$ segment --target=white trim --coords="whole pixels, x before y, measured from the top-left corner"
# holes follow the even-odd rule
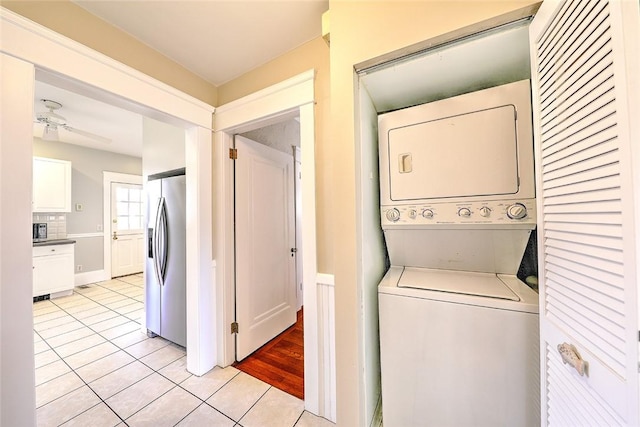
[[[91,238],[98,237],[104,237],[104,233],[102,232],[96,232],[92,233],[85,233],[67,234],[66,238],[71,239]]]
[[[109,280],[107,272],[103,269],[104,270],[99,270],[91,271],[80,273],[76,273],[74,276],[74,286],[79,286]]]
[[[205,191],[211,184],[211,157],[198,159],[198,155],[207,156],[206,148],[211,146],[211,128],[213,107],[112,59],[5,9],[0,6],[0,51],[35,67],[41,78],[56,79],[57,84],[73,85],[81,93],[90,93],[95,98],[183,128],[187,140],[192,139],[185,149],[187,181],[198,183],[198,190],[190,192],[187,198],[187,211],[198,210],[197,222],[187,229],[187,241],[199,243],[196,250],[192,244],[187,254],[187,341],[192,343],[187,359],[187,370],[200,376],[215,366],[217,355],[208,353],[215,347],[215,336],[202,333],[209,325],[213,308],[210,304],[214,286],[210,276],[210,268],[212,241],[211,192]],[[12,192],[30,195],[32,182],[30,167],[18,170],[12,177]],[[32,162],[32,150],[22,152],[7,150],[3,155],[3,164],[23,164]],[[31,74],[32,87],[21,84],[21,100],[32,106],[35,77]],[[15,261],[25,279],[32,273],[23,266],[31,266],[31,254],[25,257]],[[23,229],[18,221],[0,223],[0,235],[12,235],[11,228]],[[20,134],[17,120],[3,122],[3,134]],[[31,245],[31,238],[25,233],[23,239],[13,242],[14,246]],[[31,218],[31,205],[23,213],[19,204],[16,217]],[[29,358],[29,354],[23,354],[19,357]],[[28,115],[31,122],[32,107]],[[208,182],[201,181],[208,176]],[[195,345],[191,335],[196,337]]]
[[[103,243],[103,268],[107,277],[107,280],[112,278],[111,272],[112,268],[111,264],[112,260],[111,247],[111,240],[107,238],[111,225],[111,184],[115,182],[131,184],[138,184],[143,185],[142,176],[137,175],[103,171],[103,236],[105,236]]]
[[[234,338],[225,327],[234,320],[234,279],[233,188],[233,162],[228,159],[228,149],[233,145],[233,134],[249,126],[254,128],[297,111],[300,118],[300,131],[302,158],[302,210],[303,246],[302,253],[303,273],[305,372],[305,410],[323,416],[322,405],[323,394],[319,378],[323,368],[320,364],[319,350],[316,277],[317,268],[316,259],[315,159],[314,70],[310,70],[271,87],[217,108],[214,120],[216,130],[214,163],[216,188],[215,257],[217,261],[216,282],[220,284],[217,291],[218,349],[219,364],[226,366],[234,361]]]
[[[328,286],[335,287],[335,276],[331,274],[322,273],[318,273],[316,277],[317,277],[316,280],[317,284],[322,285]]]
[[[333,422],[336,422],[336,369],[335,346],[335,280],[333,275],[318,273],[317,276],[317,290],[316,288],[318,311],[318,334],[320,345],[321,357],[319,365],[323,366],[319,380],[322,386],[319,389],[323,394],[320,399],[323,416]]]

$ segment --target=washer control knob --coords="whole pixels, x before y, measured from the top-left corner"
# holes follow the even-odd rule
[[[424,209],[422,212],[422,216],[427,219],[432,219],[434,215],[434,212],[430,209]]]
[[[471,211],[469,208],[463,207],[458,210],[458,216],[468,218],[471,216]]]
[[[527,215],[527,211],[526,206],[520,203],[516,203],[512,205],[510,205],[507,209],[507,215],[509,218],[519,220],[525,218]]]
[[[408,214],[410,219],[415,219],[417,215],[417,211],[414,209],[410,209]]]
[[[479,211],[481,216],[484,217],[489,217],[491,213],[491,208],[487,207],[488,206],[484,206],[479,209]]]
[[[394,208],[387,210],[386,214],[386,218],[390,221],[395,222],[399,220],[400,218],[400,213],[398,209]]]

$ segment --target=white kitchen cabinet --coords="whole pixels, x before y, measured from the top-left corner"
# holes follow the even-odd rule
[[[33,157],[33,212],[71,212],[71,162],[62,160],[38,157]]]
[[[33,248],[33,297],[67,291],[72,291],[74,287],[74,243],[69,244],[38,246]]]

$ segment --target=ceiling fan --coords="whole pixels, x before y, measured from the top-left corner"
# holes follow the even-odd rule
[[[111,143],[110,139],[85,131],[67,125],[66,118],[56,113],[55,111],[61,108],[63,104],[47,99],[41,99],[41,101],[49,111],[36,113],[36,122],[45,125],[43,132],[42,139],[48,141],[58,141],[59,139],[58,128],[62,128],[67,131],[74,133],[105,143]]]

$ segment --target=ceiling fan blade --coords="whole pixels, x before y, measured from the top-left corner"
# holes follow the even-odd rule
[[[100,142],[107,143],[111,143],[111,139],[100,136],[89,132],[78,129],[68,126],[63,126],[63,130],[64,129],[70,132],[75,133]]]

